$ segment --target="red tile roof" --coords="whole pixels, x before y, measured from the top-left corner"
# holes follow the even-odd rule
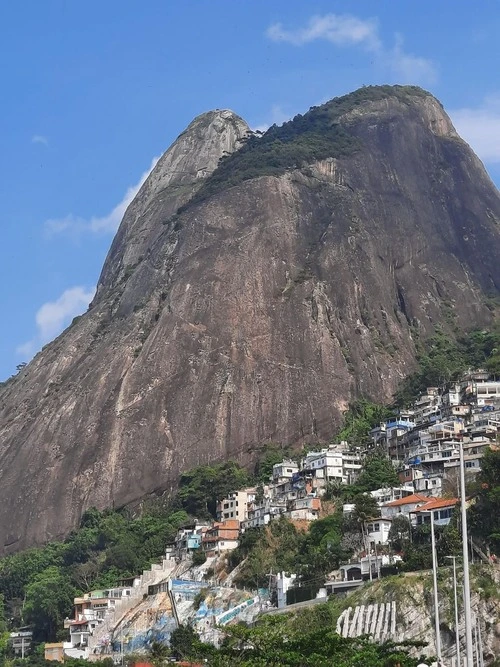
[[[415,510],[415,513],[419,512],[423,512],[440,509],[451,507],[454,507],[458,502],[459,504],[459,499],[451,498],[453,499],[439,498],[434,498],[436,499],[431,499],[424,505]]]
[[[420,494],[412,494],[410,495],[384,504],[384,507],[395,507],[410,504],[426,503],[429,499],[428,497]]]

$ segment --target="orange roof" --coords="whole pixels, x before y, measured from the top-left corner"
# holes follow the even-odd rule
[[[429,501],[428,497],[420,494],[412,494],[408,496],[384,504],[384,507],[392,507],[401,506],[409,504],[425,503]]]
[[[450,507],[454,507],[459,501],[459,499],[451,498],[453,499],[439,498],[429,500],[425,505],[419,507],[415,512],[419,512],[435,510]]]

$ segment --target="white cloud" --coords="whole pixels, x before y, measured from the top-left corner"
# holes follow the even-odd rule
[[[267,36],[274,41],[288,42],[298,46],[320,39],[326,40],[338,46],[363,45],[372,50],[379,48],[380,44],[378,36],[378,30],[376,21],[372,19],[362,20],[354,16],[346,14],[342,15],[329,14],[322,16],[312,16],[305,27],[294,30],[285,30],[281,23],[272,24],[266,32]]]
[[[500,95],[487,97],[480,106],[451,110],[449,114],[458,133],[467,141],[482,160],[487,163],[500,163]]]
[[[117,229],[128,207],[151,172],[158,161],[159,157],[154,157],[152,161],[149,169],[142,174],[138,182],[134,185],[129,187],[121,200],[108,214],[101,217],[93,216],[88,219],[70,214],[62,218],[50,219],[45,222],[45,229],[49,235],[65,232],[82,233],[80,232],[103,233],[114,233]]]
[[[36,351],[59,334],[71,321],[74,317],[80,314],[87,308],[95,293],[95,288],[87,289],[81,286],[77,286],[65,290],[56,300],[43,304],[38,310],[35,317],[37,331],[35,336],[30,340],[18,346],[16,352],[26,358],[33,356]]]
[[[386,58],[391,68],[401,84],[411,84],[423,82],[434,83],[437,79],[437,72],[433,63],[428,59],[407,53],[403,49],[403,37],[397,33],[395,45],[391,50],[386,53]]]
[[[254,128],[253,127],[254,131],[258,131],[263,132],[267,130],[272,124],[280,125],[291,118],[293,114],[287,113],[283,109],[280,105],[274,104],[271,109],[265,121]]]
[[[355,46],[365,48],[377,62],[390,71],[403,83],[432,83],[436,81],[437,75],[435,67],[431,61],[425,58],[406,53],[403,48],[403,39],[399,34],[395,34],[395,45],[391,48],[384,46],[379,34],[378,22],[374,19],[363,20],[351,15],[326,14],[322,16],[317,15],[312,17],[304,27],[293,30],[286,30],[281,23],[272,24],[266,31],[267,37],[276,42],[286,42],[296,46],[301,46],[317,40],[325,40],[338,47],[344,47]]]
[[[48,138],[42,135],[33,135],[31,141],[32,143],[37,144],[41,144],[47,147],[48,147],[49,143]]]

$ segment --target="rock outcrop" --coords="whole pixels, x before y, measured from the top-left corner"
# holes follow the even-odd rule
[[[438,101],[418,88],[367,88],[316,109],[269,134],[245,142],[249,127],[231,111],[215,111],[198,117],[162,157],[126,213],[106,261],[92,306],[0,391],[0,545],[9,551],[62,536],[76,524],[85,508],[126,505],[152,492],[171,489],[182,470],[211,461],[232,458],[249,465],[263,442],[278,441],[295,444],[329,439],[349,402],[359,395],[386,400],[415,362],[415,337],[426,338],[439,326],[448,332],[488,325],[492,315],[485,302],[488,295],[497,295],[500,287],[500,197],[479,160],[457,134]]]

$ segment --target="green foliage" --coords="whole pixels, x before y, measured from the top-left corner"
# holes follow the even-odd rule
[[[288,615],[266,617],[252,628],[241,625],[235,625],[225,628],[225,638],[220,649],[211,656],[210,664],[216,667],[239,665],[258,667],[328,667],[332,665],[342,667],[416,667],[421,659],[409,656],[409,648],[414,647],[421,647],[421,644],[411,642],[403,644],[373,642],[367,637],[355,638],[343,638],[334,631],[332,624],[322,627],[321,623],[311,623],[308,614],[299,628]],[[329,615],[327,611],[324,619],[327,623]]]
[[[289,457],[292,453],[290,449],[274,443],[268,443],[261,451],[255,466],[255,474],[254,472],[255,481],[262,483],[268,483],[272,473],[274,465],[281,462],[285,458]]]
[[[489,449],[485,454],[482,460],[481,471],[478,476],[477,485],[477,494],[474,503],[469,511],[469,517],[471,532],[476,536],[486,541],[496,555],[500,555],[500,450]]]
[[[169,657],[171,652],[168,646],[157,641],[153,641],[150,650],[148,654],[148,659],[154,667],[162,667],[167,661]]]
[[[193,660],[202,659],[204,656],[209,655],[215,650],[212,647],[202,643],[193,628],[189,625],[181,625],[173,631],[170,638],[170,653],[178,660]]]
[[[373,491],[380,488],[386,488],[399,486],[400,482],[392,463],[383,453],[376,452],[369,456],[365,460],[363,470],[356,483],[350,487],[351,493],[363,493]]]
[[[344,546],[342,537],[345,529],[345,520],[340,511],[312,522],[307,532],[298,531],[292,522],[282,517],[272,522],[265,528],[245,532],[239,547],[231,556],[231,565],[235,565],[246,557],[237,577],[237,584],[255,589],[267,585],[269,572],[283,571],[296,573],[303,584],[316,582],[350,556],[353,552]]]
[[[424,524],[412,530],[411,541],[402,540],[402,547],[404,562],[404,569],[407,571],[413,571],[432,568],[431,533],[430,524]],[[457,527],[458,519],[458,513],[455,513],[450,522],[447,526],[435,525],[436,551],[439,566],[449,565],[449,561],[446,557],[451,555],[460,556],[462,547],[460,534]]]
[[[207,559],[206,555],[203,550],[200,548],[196,550],[195,550],[192,555],[192,562],[193,566],[199,566],[203,565],[206,561]]]
[[[247,486],[250,482],[250,478],[247,472],[232,460],[222,463],[209,466],[203,465],[181,475],[179,490],[177,494],[177,500],[182,508],[191,516],[202,519],[216,518],[216,508],[217,502],[229,493]]]
[[[54,636],[62,626],[64,618],[70,615],[73,607],[73,601],[76,591],[69,578],[57,566],[52,566],[41,572],[27,585],[25,595],[24,614],[26,622],[34,625],[36,631],[34,636],[35,640],[43,640]]]
[[[456,379],[467,369],[484,368],[493,374],[500,375],[500,330],[496,329],[492,331],[479,330],[470,332],[455,339],[444,333],[440,332],[431,337],[419,353],[417,358],[419,366],[417,371],[404,380],[395,397],[396,404],[400,406],[411,404],[428,386],[440,386]]]
[[[381,404],[377,404],[364,399],[360,399],[351,405],[348,411],[344,415],[344,425],[338,436],[339,440],[344,440],[353,445],[364,445],[369,439],[369,431],[375,427],[381,422],[393,416],[393,412],[388,407]]]
[[[188,511],[201,516],[215,516],[216,501],[223,496],[250,483],[248,474],[233,461],[213,466],[202,466],[182,476],[178,496],[172,503],[152,502],[146,503],[141,516],[134,518],[124,511],[99,511],[92,507],[83,514],[79,529],[74,531],[61,543],[48,543],[44,548],[32,549],[0,559],[0,593],[14,609],[14,601],[25,599],[22,620],[20,616],[15,617],[15,623],[32,622],[38,639],[54,640],[61,627],[64,616],[72,614],[73,596],[85,591],[116,586],[121,578],[132,576],[147,568],[163,555],[166,543],[172,541],[178,528],[189,519]],[[201,552],[194,557],[201,563],[205,556]]]
[[[192,204],[203,200],[222,190],[226,189],[247,180],[263,176],[278,175],[290,169],[294,169],[328,157],[340,157],[348,155],[359,149],[360,143],[340,121],[342,115],[358,108],[367,102],[386,99],[389,95],[407,102],[413,97],[427,95],[420,88],[406,86],[368,86],[342,97],[335,98],[322,106],[312,108],[303,115],[298,115],[281,126],[273,125],[260,137],[252,135],[247,139],[239,150],[222,158],[216,171],[207,179],[198,192],[185,207],[179,208],[179,213]]]
[[[92,507],[83,514],[80,529],[73,531],[62,543],[50,543],[42,548],[32,549],[0,559],[0,593],[9,601],[26,598],[23,611],[24,621],[33,623],[36,636],[41,639],[53,640],[61,626],[59,620],[72,612],[73,598],[77,593],[101,587],[116,586],[120,578],[134,575],[160,558],[164,552],[166,543],[172,540],[178,527],[189,518],[184,511],[147,514],[135,519],[127,518],[123,513],[110,511],[100,512]],[[14,621],[20,624],[22,619],[18,617]]]
[[[410,522],[407,517],[401,514],[401,515],[395,517],[392,521],[388,536],[389,541],[393,550],[398,553],[402,551],[407,544],[409,544],[410,538],[410,528],[411,530]]]

